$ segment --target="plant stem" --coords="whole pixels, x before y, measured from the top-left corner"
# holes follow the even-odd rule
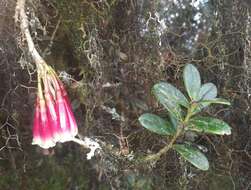
[[[23,35],[24,35],[27,42],[29,52],[31,55],[38,69],[41,65],[46,64],[44,59],[41,57],[36,48],[29,29],[29,23],[25,10],[25,6],[26,0],[17,0],[16,6],[16,10],[15,17],[16,23],[19,19],[20,23],[20,28]]]
[[[191,105],[188,109],[187,114],[184,120],[183,124],[185,125],[190,121],[188,120],[192,117],[194,110],[195,110],[197,105],[193,104],[191,104]]]
[[[187,114],[185,118],[181,124],[177,127],[177,131],[171,140],[168,145],[167,145],[158,152],[158,153],[147,156],[144,160],[147,161],[151,161],[160,159],[160,157],[171,149],[176,140],[180,135],[183,131],[186,125],[189,121],[189,120],[192,116],[193,115],[193,111],[195,108],[196,107],[192,104],[188,109]]]
[[[158,153],[147,156],[144,160],[147,161],[151,161],[160,159],[161,156],[165,153],[169,151],[172,147],[176,140],[179,136],[183,130],[183,128],[182,127],[178,127],[176,134],[175,134],[168,145],[167,145],[158,152]]]

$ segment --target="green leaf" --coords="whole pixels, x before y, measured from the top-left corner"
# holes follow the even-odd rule
[[[231,105],[231,103],[227,100],[220,98],[214,98],[216,99],[206,100],[202,100],[201,103],[205,103],[216,104]]]
[[[169,101],[169,99],[164,96],[162,95],[164,94],[156,93],[156,96],[158,100],[165,108],[166,109],[167,109],[170,114],[178,120],[181,120],[182,118],[182,111],[179,105]]]
[[[191,64],[187,64],[184,69],[183,74],[183,78],[185,86],[189,96],[192,100],[197,100],[201,86],[201,81],[200,74],[196,67]]]
[[[155,84],[153,88],[154,92],[157,91],[161,92],[172,101],[177,104],[181,105],[185,107],[188,107],[189,104],[188,101],[181,91],[180,92],[177,88],[170,84],[166,82],[162,82]]]
[[[176,144],[172,146],[184,159],[188,161],[193,165],[198,168],[205,171],[209,169],[209,163],[205,155],[199,151],[199,150],[192,147],[186,144],[185,145],[177,144]]]
[[[177,120],[178,119],[173,116],[171,115],[173,114],[169,114],[169,118],[174,129],[178,129],[177,128],[180,122]]]
[[[227,105],[231,105],[231,103],[227,100],[220,98],[214,98],[216,99],[207,100],[203,100],[199,102],[196,108],[193,112],[193,115],[199,112],[204,108],[212,104],[220,104]]]
[[[216,98],[217,94],[217,87],[212,83],[206,83],[201,86],[199,94],[197,99],[198,103],[198,105],[194,112],[194,113],[198,113],[199,112],[204,108],[210,105],[212,103],[208,102],[203,102],[203,100],[204,100],[208,101]]]
[[[225,135],[230,135],[231,133],[231,129],[229,125],[223,121],[215,118],[207,117],[195,117],[191,119],[188,125],[188,129],[194,131],[208,133],[212,134]]]
[[[185,96],[176,88],[170,84],[168,83],[161,82],[156,84],[155,84],[153,88],[153,92],[158,101],[174,116],[180,120],[182,118],[181,109],[179,105],[181,105],[185,107],[188,107],[188,102]]]
[[[197,101],[206,100],[211,100],[216,98],[217,94],[217,87],[212,83],[205,83],[207,84],[203,84],[200,89]]]
[[[175,132],[175,130],[169,122],[154,114],[147,113],[142,115],[139,118],[139,122],[140,122],[142,126],[151,131],[158,134],[163,135],[167,135],[174,134]]]

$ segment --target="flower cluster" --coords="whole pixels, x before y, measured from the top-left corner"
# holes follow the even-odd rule
[[[72,141],[78,133],[78,129],[71,107],[67,94],[62,83],[55,72],[51,67],[46,64],[43,64],[38,67],[38,91],[34,119],[33,136],[33,140],[32,144],[38,145],[45,149],[52,147],[54,147],[57,142],[61,142]]]

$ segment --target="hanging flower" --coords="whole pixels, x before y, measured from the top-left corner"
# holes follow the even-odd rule
[[[55,146],[57,142],[61,142],[72,141],[78,133],[78,130],[74,115],[72,111],[69,99],[62,83],[55,72],[52,68],[45,64],[41,67],[39,67],[38,74],[38,96],[36,104],[36,108],[34,117],[33,138],[33,143],[45,149]]]
[[[38,77],[38,94],[36,103],[35,108],[34,120],[33,135],[33,142],[31,143],[38,145],[46,150],[47,149],[54,146],[57,142],[61,142],[72,141],[79,144],[84,147],[90,149],[90,151],[87,155],[87,159],[91,159],[94,155],[95,149],[101,149],[99,143],[94,140],[90,138],[86,137],[84,139],[76,138],[78,131],[77,125],[75,120],[67,94],[62,83],[53,69],[47,65],[45,60],[42,57],[37,50],[32,38],[29,28],[29,22],[26,14],[25,7],[26,0],[18,0],[16,4],[16,8],[15,21],[20,21],[20,28],[23,35],[26,41],[28,46],[28,50],[32,57],[37,69]]]

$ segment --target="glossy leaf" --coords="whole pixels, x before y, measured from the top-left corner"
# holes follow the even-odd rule
[[[142,126],[151,131],[158,134],[163,135],[167,135],[174,134],[175,132],[175,130],[169,122],[154,114],[147,113],[142,115],[139,118],[139,122],[140,122]]]
[[[175,103],[181,105],[185,107],[188,107],[188,101],[181,91],[177,89],[177,88],[170,84],[166,82],[161,82],[154,85],[153,90],[156,91],[162,92],[166,97]]]
[[[171,115],[173,114],[169,114],[169,118],[174,129],[178,129],[177,128],[179,124],[179,121],[177,120],[178,119],[173,116]]]
[[[205,155],[199,151],[199,150],[192,147],[186,144],[185,145],[177,144],[176,144],[172,146],[184,159],[188,161],[193,165],[198,168],[205,171],[209,169],[209,163]]]
[[[227,100],[220,98],[214,98],[216,99],[206,100],[202,100],[201,103],[205,103],[216,104],[231,105],[231,103]]]
[[[197,101],[206,100],[211,100],[216,98],[217,94],[217,87],[212,83],[207,83],[205,84],[204,84],[201,86],[197,100]]]
[[[169,85],[163,85],[163,83],[159,83],[153,86],[153,92],[158,101],[168,110],[170,114],[179,120],[181,120],[182,116],[182,111],[180,106],[179,103],[181,104],[181,101],[185,106],[186,102],[185,97],[182,98],[181,92],[179,93],[177,89],[175,91],[175,87],[172,86],[168,84]],[[179,98],[179,102],[178,100]]]
[[[196,67],[191,64],[187,64],[184,69],[183,74],[183,78],[185,86],[189,96],[192,100],[197,100],[200,91],[201,85],[201,81],[200,74]]]
[[[223,121],[215,118],[207,117],[195,117],[191,119],[189,123],[188,128],[189,129],[193,131],[208,133],[212,134],[225,135],[230,135],[231,133],[231,129],[229,125]]]
[[[198,105],[196,109],[195,108],[194,113],[198,113],[199,112],[204,108],[210,105],[212,103],[208,102],[203,102],[204,100],[208,101],[216,98],[217,94],[217,90],[216,86],[212,83],[206,83],[201,86],[199,94],[197,99],[198,103]]]

